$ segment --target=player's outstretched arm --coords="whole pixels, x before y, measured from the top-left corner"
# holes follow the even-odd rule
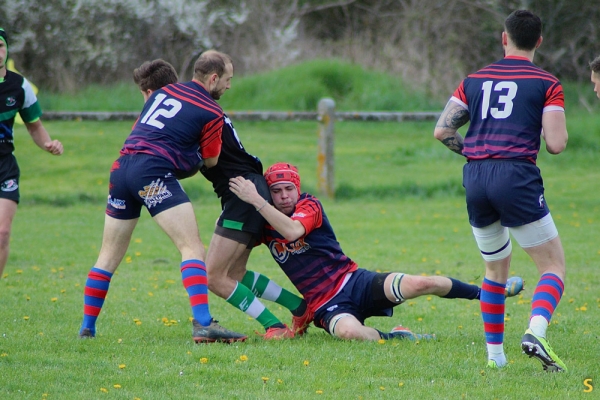
[[[458,133],[458,129],[467,123],[470,119],[468,110],[451,100],[450,100],[439,118],[434,131],[434,137],[443,143],[447,147],[454,152],[461,155],[464,146],[463,141],[463,137]]]

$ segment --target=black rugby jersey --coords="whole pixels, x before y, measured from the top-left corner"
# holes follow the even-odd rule
[[[7,70],[4,80],[0,81],[0,156],[11,154],[14,150],[14,143],[13,128],[16,115],[19,113],[24,122],[30,123],[39,119],[42,114],[37,98],[30,83],[21,75]]]

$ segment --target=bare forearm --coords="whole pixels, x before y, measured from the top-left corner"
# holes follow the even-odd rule
[[[447,147],[454,152],[461,155],[464,147],[464,141],[462,136],[458,133],[458,129],[466,124],[470,118],[468,110],[465,109],[452,101],[449,101],[437,122],[434,132],[434,137],[443,143]]]

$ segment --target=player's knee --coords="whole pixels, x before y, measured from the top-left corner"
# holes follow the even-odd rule
[[[329,332],[334,336],[341,339],[354,339],[356,336],[356,332],[351,321],[354,317],[350,314],[346,313],[342,313],[337,315],[333,317],[329,323]]]

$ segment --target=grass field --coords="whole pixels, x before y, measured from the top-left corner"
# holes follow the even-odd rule
[[[479,305],[475,302],[423,297],[399,306],[392,318],[373,318],[367,323],[386,331],[401,323],[416,331],[437,333],[437,342],[341,342],[312,327],[306,337],[280,342],[266,342],[253,332],[261,326],[216,296],[210,296],[211,313],[226,327],[249,334],[247,343],[232,345],[196,345],[192,342],[189,304],[180,279],[178,252],[147,214],[142,216],[126,258],[115,276],[98,324],[98,337],[93,340],[78,340],[77,333],[82,317],[83,289],[87,273],[95,260],[101,241],[108,173],[132,122],[46,122],[47,129],[65,145],[65,155],[56,158],[37,150],[22,127],[17,129],[16,154],[22,168],[22,200],[14,223],[10,259],[0,284],[0,398],[13,399],[540,399],[593,399],[600,390],[598,324],[600,303],[598,266],[600,257],[597,146],[600,130],[597,120],[583,114],[572,117],[569,128],[573,145],[561,156],[540,155],[539,165],[545,178],[546,196],[563,241],[568,265],[566,290],[548,333],[551,344],[571,370],[561,374],[544,374],[539,363],[520,354],[520,339],[526,327],[537,271],[523,251],[515,249],[512,272],[527,280],[524,294],[508,300],[505,345],[511,368],[498,371],[485,370],[486,354]],[[364,269],[447,275],[480,284],[484,269],[467,221],[461,178],[463,161],[432,138],[433,123],[337,123],[336,128],[336,200],[322,200],[344,250]],[[267,164],[283,160],[299,165],[305,191],[316,192],[317,127],[314,122],[290,123],[235,123],[246,148]],[[203,242],[208,243],[220,206],[208,183],[198,176],[182,182],[193,200]],[[294,290],[263,247],[254,250],[248,267],[270,276],[288,289]],[[277,315],[289,323],[290,314],[273,303],[264,302]]]

